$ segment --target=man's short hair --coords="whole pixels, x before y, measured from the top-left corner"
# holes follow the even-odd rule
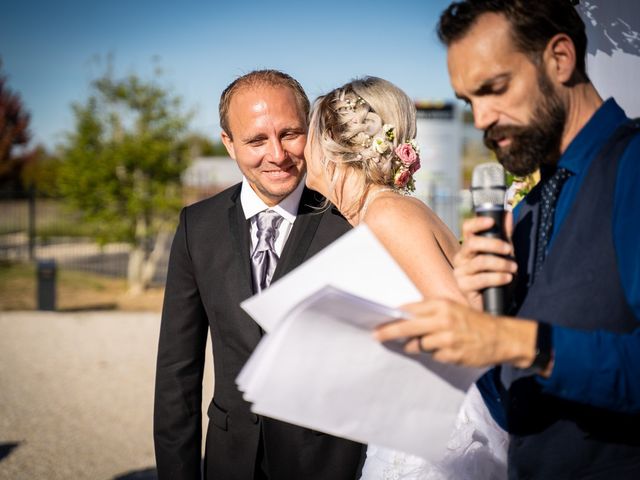
[[[537,65],[541,65],[542,55],[550,39],[558,33],[567,34],[574,43],[576,51],[576,70],[582,80],[587,80],[585,61],[587,39],[584,23],[573,6],[571,0],[464,0],[453,2],[441,15],[437,28],[439,38],[447,47],[464,37],[475,23],[478,17],[486,13],[503,14],[511,26],[514,43],[521,52],[525,54]]]
[[[222,93],[219,104],[219,111],[220,125],[223,131],[231,138],[232,138],[228,120],[229,108],[233,95],[243,88],[268,87],[278,87],[289,88],[294,94],[299,108],[306,122],[308,118],[310,107],[310,103],[307,96],[299,82],[289,75],[280,71],[271,69],[266,69],[262,70],[254,70],[234,80]]]

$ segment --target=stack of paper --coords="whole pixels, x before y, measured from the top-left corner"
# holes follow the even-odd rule
[[[402,343],[379,344],[373,337],[372,330],[378,325],[403,316],[398,306],[422,298],[416,288],[366,226],[360,226],[349,233],[262,293],[244,302],[242,306],[268,333],[263,339],[237,379],[238,386],[256,413],[364,443],[371,443],[414,454],[432,460],[441,459],[458,410],[467,389],[480,374],[477,370],[439,364],[427,354],[407,355],[402,351]]]

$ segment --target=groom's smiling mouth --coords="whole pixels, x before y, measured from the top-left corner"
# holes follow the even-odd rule
[[[275,179],[279,179],[288,178],[294,174],[295,174],[295,166],[296,165],[292,164],[285,168],[283,168],[264,170],[261,172],[269,178]]]

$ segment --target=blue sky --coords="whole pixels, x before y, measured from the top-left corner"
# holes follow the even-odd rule
[[[224,87],[239,75],[256,68],[278,68],[295,76],[313,98],[359,75],[376,75],[394,82],[417,100],[440,100],[453,98],[447,76],[445,50],[437,41],[435,27],[439,14],[450,0],[344,1],[328,0],[315,2],[239,0],[222,1],[100,0],[62,0],[58,1],[10,0],[4,3],[0,20],[0,56],[11,88],[20,94],[31,114],[31,130],[35,141],[51,147],[64,140],[64,132],[73,129],[72,102],[87,99],[90,81],[104,71],[107,55],[112,53],[116,74],[136,73],[150,79],[156,55],[165,73],[163,83],[184,98],[184,106],[196,110],[192,128],[213,138],[218,136],[217,102]]]

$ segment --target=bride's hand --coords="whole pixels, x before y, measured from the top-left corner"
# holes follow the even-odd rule
[[[486,217],[476,217],[463,222],[463,242],[461,248],[453,258],[454,273],[458,286],[472,306],[478,310],[482,310],[482,298],[481,291],[486,288],[505,285],[511,282],[517,270],[517,266],[513,259],[513,247],[511,243],[498,239],[479,236],[478,233],[488,229],[493,225],[493,219]],[[509,212],[505,219],[507,234],[510,238],[512,221],[512,216]]]

